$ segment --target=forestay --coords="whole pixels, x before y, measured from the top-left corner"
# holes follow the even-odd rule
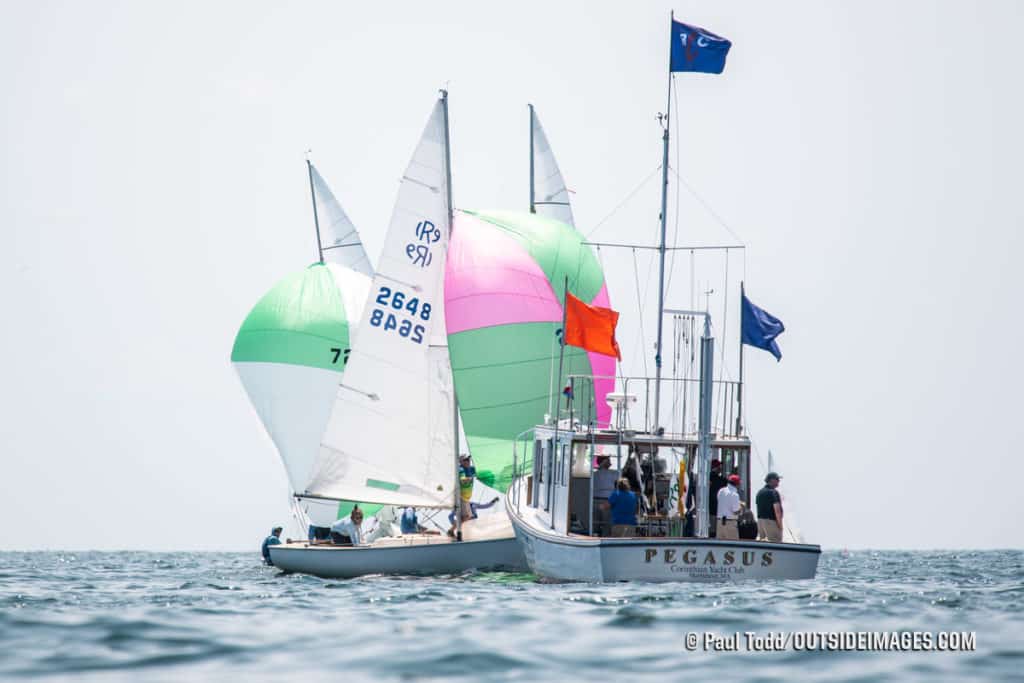
[[[373,268],[354,225],[314,165],[310,164],[310,171],[316,208],[323,241],[323,259],[347,267],[370,277],[374,275]]]
[[[402,181],[382,253],[363,316],[321,445],[307,494],[388,504],[443,507],[453,503],[455,458],[450,444],[453,405],[450,369],[444,348],[431,348],[431,338],[444,338],[444,317],[440,315],[443,274],[449,234],[446,104],[442,97],[434,109]]]
[[[543,128],[535,111],[531,105],[531,138],[532,142],[533,176],[532,210],[540,215],[551,218],[575,227],[568,191]]]

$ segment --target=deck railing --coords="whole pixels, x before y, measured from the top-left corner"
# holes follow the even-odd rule
[[[661,378],[661,419],[657,420],[653,414],[655,377],[616,377],[581,375],[569,375],[569,397],[563,395],[559,405],[558,419],[569,418],[575,426],[606,427],[651,433],[661,426],[666,433],[686,437],[696,437],[698,430],[699,379]],[[740,419],[741,383],[733,381],[717,380],[712,382],[712,429],[716,436],[737,437],[742,435],[742,425]],[[615,393],[625,398],[612,411],[610,423],[606,425],[599,420],[594,388],[595,381],[614,381]]]

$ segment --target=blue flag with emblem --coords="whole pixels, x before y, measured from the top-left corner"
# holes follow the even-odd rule
[[[774,355],[777,360],[781,360],[782,354],[775,340],[785,329],[783,322],[755,305],[743,293],[742,300],[741,343],[768,351]]]
[[[670,72],[698,72],[718,74],[723,72],[728,52],[732,45],[730,41],[699,27],[672,20],[671,35]]]

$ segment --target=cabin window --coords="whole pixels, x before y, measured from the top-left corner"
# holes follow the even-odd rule
[[[543,477],[543,454],[546,447],[546,442],[536,441],[534,444],[534,452],[532,488],[532,506],[536,507],[539,499],[540,487]]]

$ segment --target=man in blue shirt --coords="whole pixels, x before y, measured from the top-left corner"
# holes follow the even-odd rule
[[[261,551],[264,562],[268,565],[273,566],[269,550],[269,546],[274,545],[281,544],[280,535],[283,529],[279,526],[277,526],[272,529],[271,535],[265,538],[262,544]]]
[[[634,535],[637,522],[636,512],[637,508],[637,495],[631,491],[630,482],[624,478],[620,478],[617,482],[615,491],[609,496],[608,501],[611,510],[612,530],[612,537],[622,537]]]

